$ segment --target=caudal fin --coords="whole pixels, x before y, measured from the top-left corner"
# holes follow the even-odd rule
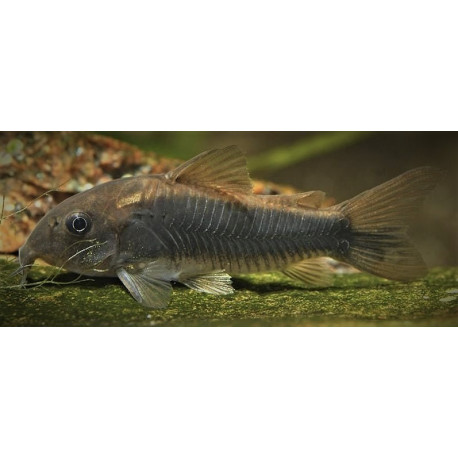
[[[333,208],[343,213],[350,221],[349,236],[349,246],[345,256],[347,262],[362,270],[385,278],[397,280],[411,280],[425,275],[426,267],[420,254],[410,241],[407,234],[408,224],[413,214],[417,212],[427,193],[435,187],[441,175],[439,170],[429,167],[421,167],[407,172],[391,180],[338,205]]]

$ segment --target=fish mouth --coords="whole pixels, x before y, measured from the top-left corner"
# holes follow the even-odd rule
[[[17,270],[13,272],[12,276],[18,275],[22,273],[21,286],[25,286],[27,279],[28,273],[34,262],[38,258],[37,254],[25,244],[19,250],[19,262],[20,266]]]

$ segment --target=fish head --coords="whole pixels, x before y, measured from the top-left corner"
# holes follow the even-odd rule
[[[39,258],[52,265],[74,272],[87,275],[104,275],[109,276],[115,261],[118,248],[118,236],[112,210],[111,212],[107,200],[94,189],[70,197],[51,210],[41,219],[19,251],[19,257],[24,283],[31,264]]]

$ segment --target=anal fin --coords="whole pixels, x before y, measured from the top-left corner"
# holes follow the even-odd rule
[[[184,279],[180,279],[179,281],[188,287],[197,291],[215,295],[224,295],[233,294],[234,292],[232,285],[231,277],[224,271],[216,271],[210,273],[202,274],[192,277]]]
[[[288,268],[283,271],[284,274],[293,279],[301,281],[311,286],[324,287],[332,285],[333,281],[333,272],[331,268],[324,257],[320,257],[307,259],[295,264],[288,266]]]
[[[157,266],[153,264],[142,269],[133,267],[123,267],[117,270],[117,275],[124,285],[138,302],[147,307],[154,308],[165,308],[169,303],[172,291],[172,287],[169,281],[157,277]]]

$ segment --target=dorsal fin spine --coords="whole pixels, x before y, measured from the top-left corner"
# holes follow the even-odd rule
[[[216,149],[204,152],[184,163],[175,169],[165,175],[168,180],[179,183],[234,193],[240,193],[247,194],[252,192],[252,186],[247,169],[245,156],[239,148],[235,146],[230,146],[222,149]]]

